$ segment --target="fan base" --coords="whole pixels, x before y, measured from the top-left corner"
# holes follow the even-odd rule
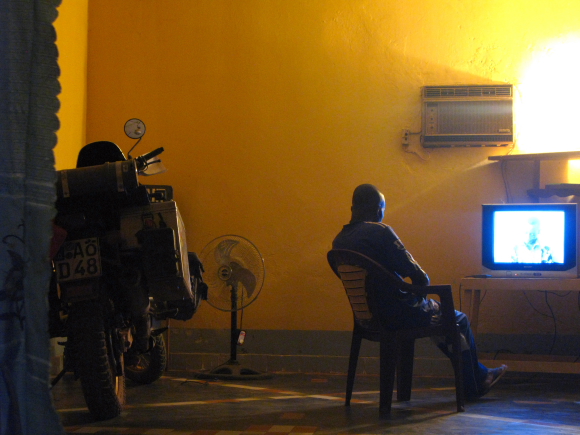
[[[242,366],[237,360],[229,360],[229,361],[208,372],[200,372],[196,373],[196,377],[200,379],[218,379],[241,380],[253,380],[268,379],[273,378],[271,374],[259,372]]]

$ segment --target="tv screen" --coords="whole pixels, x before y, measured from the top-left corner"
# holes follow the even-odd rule
[[[482,254],[483,272],[493,277],[552,278],[577,278],[577,231],[576,226],[577,214],[577,205],[573,203],[556,204],[552,203],[540,203],[536,204],[487,204],[482,206]]]

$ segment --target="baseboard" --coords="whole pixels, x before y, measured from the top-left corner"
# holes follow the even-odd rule
[[[351,331],[262,330],[246,331],[245,345],[236,347],[236,358],[243,366],[262,372],[283,372],[344,374],[347,370],[351,339]],[[210,370],[230,360],[230,330],[192,329],[182,329],[172,328],[168,334],[169,369],[192,371],[201,371]],[[511,358],[510,371],[548,371],[552,368],[555,373],[577,373],[573,355],[564,355],[562,361],[554,361],[552,365],[535,365],[526,363],[526,355],[533,358],[535,350],[541,356],[554,340],[552,335],[492,335],[481,334],[477,337],[483,363],[491,367],[496,366]],[[420,376],[452,376],[452,369],[448,360],[429,339],[421,339],[416,341],[414,374]],[[356,372],[363,374],[379,375],[379,344],[363,341]],[[580,349],[580,336],[561,336],[556,350],[560,352],[567,349]],[[519,355],[515,359],[509,355]]]
[[[262,372],[315,373],[345,374],[347,370],[352,331],[263,330],[247,331],[244,345],[236,347],[236,359],[245,367]],[[559,336],[556,341],[552,335],[514,335],[478,334],[477,341],[481,362],[491,368],[503,363],[510,365],[510,371],[564,373],[580,373],[580,358],[573,352],[580,352],[580,336]],[[230,330],[171,328],[166,334],[168,353],[168,369],[194,372],[212,370],[230,359]],[[421,339],[416,341],[414,374],[418,376],[452,376],[452,369],[449,361],[429,339]],[[379,375],[379,344],[363,341],[356,373],[372,375]],[[62,351],[53,344],[51,355],[51,374],[55,374],[62,369]]]

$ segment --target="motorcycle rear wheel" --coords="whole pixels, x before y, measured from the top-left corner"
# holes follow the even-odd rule
[[[75,350],[74,355],[76,373],[80,379],[83,393],[88,409],[96,420],[105,420],[115,418],[121,413],[126,397],[124,376],[116,376],[115,359],[111,345],[113,337],[104,328],[103,310],[101,304],[97,302],[84,302],[76,304],[70,314],[72,322],[71,329],[74,333],[73,341]],[[123,363],[122,353],[118,358]]]
[[[132,381],[142,384],[149,384],[154,382],[161,377],[166,368],[167,360],[165,341],[163,335],[153,336],[153,346],[148,352],[135,356],[131,356],[131,364],[126,358],[125,367],[125,371],[126,377]]]

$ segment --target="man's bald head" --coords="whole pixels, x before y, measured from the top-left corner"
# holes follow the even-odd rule
[[[381,222],[384,216],[384,210],[386,205],[384,196],[377,187],[371,184],[363,184],[356,187],[353,193],[351,210],[352,214],[351,223],[362,221]]]

